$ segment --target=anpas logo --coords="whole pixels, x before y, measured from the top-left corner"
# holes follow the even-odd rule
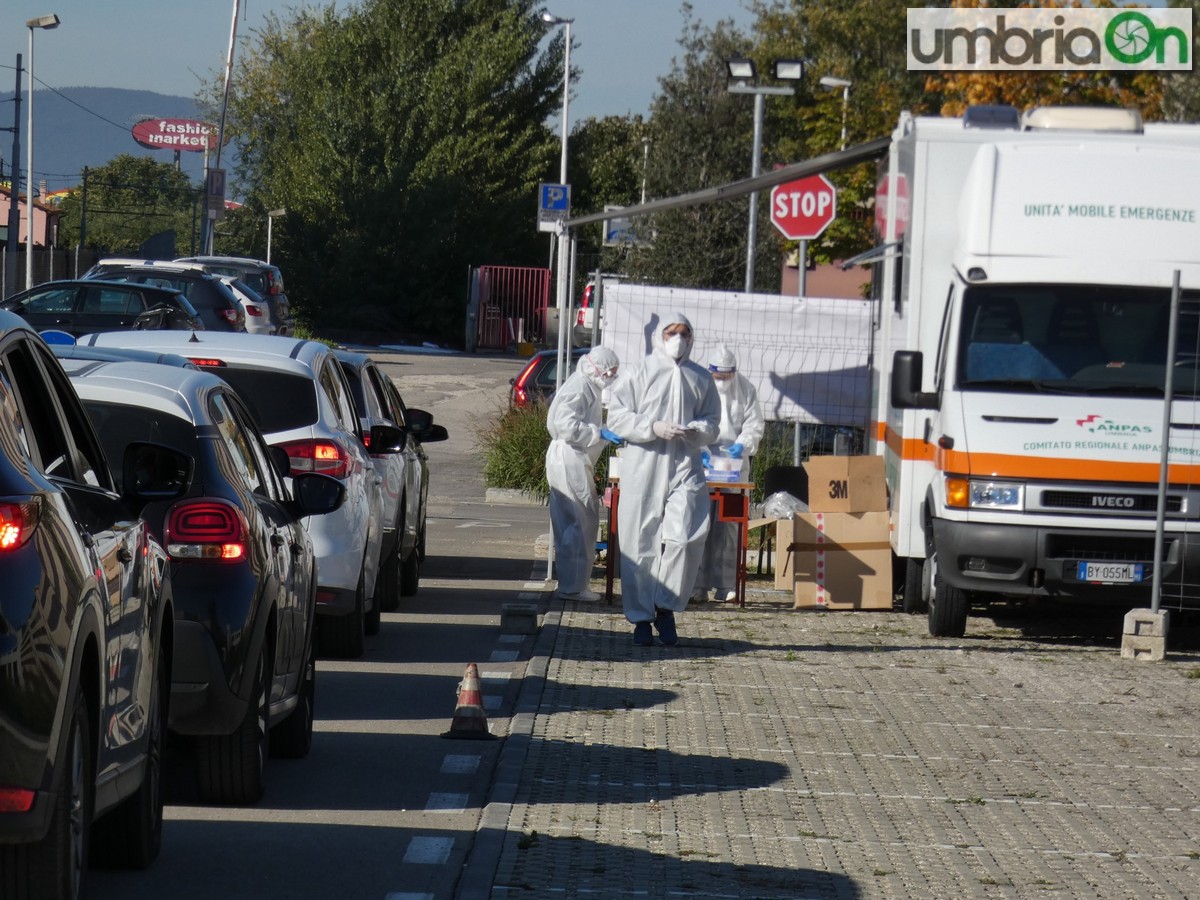
[[[1112,435],[1125,435],[1148,434],[1153,431],[1153,427],[1145,424],[1134,424],[1117,422],[1095,414],[1091,414],[1082,419],[1076,420],[1076,425],[1092,433]]]
[[[1041,71],[1118,70],[1191,70],[1192,9],[942,9],[908,8],[908,70],[1024,70]]]

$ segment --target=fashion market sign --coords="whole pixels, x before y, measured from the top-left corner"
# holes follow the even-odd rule
[[[907,66],[909,70],[1022,70],[1026,71],[1135,70],[1192,70],[1192,9],[945,9],[911,8],[907,10]]]

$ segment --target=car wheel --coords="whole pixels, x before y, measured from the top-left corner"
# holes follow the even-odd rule
[[[364,576],[361,572],[356,592],[354,607],[349,614],[341,616],[324,616],[320,619],[318,632],[321,639],[322,653],[333,658],[354,659],[361,657],[365,649],[364,630],[365,583]]]
[[[271,755],[279,758],[298,759],[307,756],[311,748],[315,707],[315,684],[316,680],[315,647],[310,642],[310,648],[302,670],[302,678],[299,688],[297,705],[285,719],[270,730],[270,747]]]
[[[419,588],[419,555],[415,548],[408,556],[402,560],[400,568],[400,596],[405,597],[416,595]]]
[[[906,614],[918,614],[926,610],[924,594],[925,560],[921,559],[906,558],[902,608]]]
[[[0,897],[22,900],[76,900],[81,894],[87,861],[89,834],[94,802],[94,780],[88,713],[84,698],[79,696],[68,722],[70,730],[65,760],[66,765],[61,774],[61,789],[55,798],[49,828],[43,839],[37,842],[0,846]]]
[[[379,633],[381,625],[381,604],[378,597],[379,589],[377,584],[376,592],[377,596],[372,598],[371,603],[371,608],[364,613],[364,633],[369,636],[373,636]]]
[[[967,592],[947,584],[942,577],[937,564],[937,556],[935,552],[930,559],[932,589],[930,593],[928,608],[928,626],[930,635],[936,637],[962,637],[965,633],[970,603],[969,596]]]
[[[379,600],[379,608],[383,611],[393,612],[399,608],[400,548],[398,543],[386,560],[382,563],[376,589],[376,593]]]
[[[426,558],[426,526],[423,522],[418,535],[417,546],[417,555],[419,562],[424,562]]]
[[[162,772],[167,704],[170,694],[170,668],[167,656],[159,652],[147,727],[145,776],[138,790],[120,805],[98,820],[93,831],[90,859],[93,865],[145,869],[156,859],[160,851],[163,822]]]
[[[265,787],[265,769],[269,728],[270,659],[268,650],[265,646],[257,662],[251,698],[242,721],[231,735],[204,735],[197,740],[198,791],[202,801],[241,805],[255,803],[262,797]]]

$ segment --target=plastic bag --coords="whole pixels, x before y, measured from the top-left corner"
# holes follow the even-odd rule
[[[766,498],[762,508],[763,516],[769,518],[783,519],[790,518],[795,514],[809,511],[809,507],[804,501],[785,491],[779,491]]]

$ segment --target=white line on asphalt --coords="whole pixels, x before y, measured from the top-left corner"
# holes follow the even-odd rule
[[[526,591],[541,591],[544,587],[544,582],[528,582],[523,585],[523,589]],[[534,599],[540,596],[540,592],[533,597],[527,599]]]
[[[444,774],[472,774],[477,771],[482,758],[478,755],[450,754],[444,758],[440,771]]]
[[[501,681],[506,682],[511,679],[512,673],[504,671],[485,671],[479,674],[481,682],[496,681]]]
[[[468,793],[431,793],[425,807],[425,811],[434,812],[460,812],[465,809],[468,801]]]
[[[453,838],[439,837],[418,837],[412,838],[402,860],[403,863],[422,864],[445,864],[453,847]]]
[[[510,523],[494,522],[483,522],[476,521],[464,523],[454,527],[462,529],[469,528],[506,528],[510,527]]]
[[[499,662],[515,662],[519,654],[519,651],[497,650],[491,653],[488,662],[498,663]]]

